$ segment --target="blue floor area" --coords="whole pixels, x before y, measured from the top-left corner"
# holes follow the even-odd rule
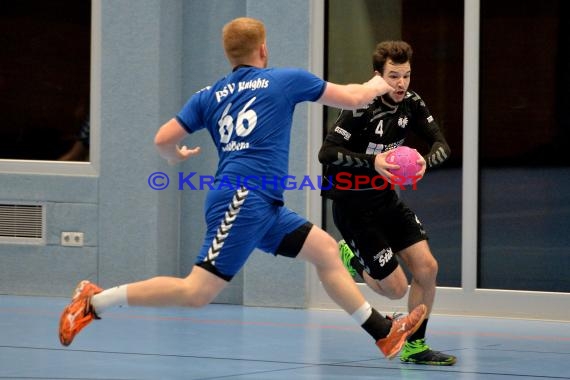
[[[435,367],[400,363],[397,358],[390,361],[382,357],[369,336],[356,326],[351,318],[341,311],[262,308],[215,304],[199,310],[172,309],[122,308],[107,312],[101,321],[95,321],[84,330],[68,348],[60,346],[57,334],[59,315],[68,300],[60,298],[0,296],[0,379],[75,379],[79,380],[176,379],[256,379],[263,380],[284,379],[482,379],[497,380],[520,379],[570,379],[570,323],[456,316],[432,316],[428,328],[428,343],[435,349],[455,354],[459,362],[453,367]]]

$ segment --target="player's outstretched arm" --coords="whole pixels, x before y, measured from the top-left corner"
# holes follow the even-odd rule
[[[393,89],[385,81],[382,77],[376,75],[367,82],[363,84],[351,84],[343,85],[327,82],[325,90],[318,102],[328,106],[344,109],[357,109],[366,107],[369,104],[377,97],[387,93]]]
[[[184,146],[180,147],[180,143],[188,134],[175,118],[173,118],[163,125],[156,134],[154,141],[156,147],[161,157],[167,160],[169,164],[173,165],[185,160],[192,156],[199,154],[200,150],[200,147],[196,147],[191,149]]]

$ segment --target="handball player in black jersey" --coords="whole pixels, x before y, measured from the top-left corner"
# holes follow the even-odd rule
[[[332,183],[324,183],[322,195],[332,200],[333,219],[343,238],[339,245],[341,257],[346,267],[353,276],[358,273],[369,287],[378,293],[391,299],[399,299],[407,295],[408,281],[397,257],[406,265],[412,276],[408,305],[409,310],[422,303],[428,307],[428,317],[434,303],[438,265],[427,243],[427,234],[417,216],[397,195],[398,181],[388,170],[398,168],[385,160],[390,150],[405,144],[408,133],[413,133],[426,142],[430,148],[428,154],[418,160],[421,168],[417,175],[420,179],[427,169],[431,170],[446,161],[451,152],[445,138],[421,97],[410,89],[412,48],[405,41],[385,41],[378,44],[373,55],[373,68],[394,90],[375,99],[373,103],[364,109],[344,110],[330,129],[319,152],[319,161],[325,165],[324,179],[331,179]],[[420,328],[409,338],[400,355],[401,362],[434,365],[452,365],[457,361],[454,356],[432,350],[425,341],[427,317]]]

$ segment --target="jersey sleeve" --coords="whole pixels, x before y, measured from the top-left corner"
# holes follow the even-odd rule
[[[192,133],[204,128],[205,126],[203,116],[204,112],[202,104],[204,96],[208,96],[209,87],[208,87],[192,95],[175,117],[180,124],[188,133]]]
[[[348,110],[344,110],[332,127],[328,132],[324,142],[319,152],[318,158],[321,163],[326,165],[347,167],[370,168],[374,168],[375,155],[355,152],[349,148],[353,135],[359,128],[363,128],[360,116],[365,112],[361,110],[352,111]]]
[[[305,70],[297,68],[282,68],[271,73],[280,81],[283,91],[283,95],[288,97],[292,102],[294,104],[306,101],[317,101],[322,95],[326,87],[326,81]]]
[[[413,93],[413,100],[414,114],[418,116],[415,125],[414,123],[413,131],[429,145],[430,151],[424,157],[429,168],[433,168],[442,164],[449,158],[451,151],[449,146],[442,132],[424,102],[418,94]]]

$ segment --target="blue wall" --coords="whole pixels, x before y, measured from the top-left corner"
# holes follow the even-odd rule
[[[202,155],[176,167],[169,167],[157,154],[152,143],[158,127],[173,116],[192,93],[216,80],[231,70],[223,55],[220,33],[222,26],[234,17],[245,16],[260,18],[266,23],[271,66],[309,67],[309,1],[251,0],[102,0],[95,3],[96,12],[100,10],[101,28],[93,34],[100,34],[100,65],[93,66],[95,89],[100,87],[100,108],[92,110],[93,130],[99,125],[99,132],[92,133],[100,142],[100,150],[94,154],[96,173],[83,175],[12,173],[0,172],[0,202],[39,202],[46,205],[47,223],[46,244],[41,246],[0,244],[0,294],[67,296],[79,280],[88,278],[106,287],[159,275],[185,276],[190,269],[203,238],[203,192],[171,188],[155,192],[147,186],[147,176],[156,171],[162,171],[175,178],[177,172],[214,174],[217,156],[207,134],[202,132],[188,138],[186,144],[203,146]],[[289,259],[277,258],[256,251],[244,270],[220,296],[217,302],[274,306],[303,307],[306,303],[306,265]],[[306,174],[308,129],[307,105],[298,106],[294,121],[290,169],[292,175]],[[59,243],[61,231],[81,231],[85,233],[85,247],[62,247]],[[305,215],[306,193],[290,192],[287,196],[288,206]]]

